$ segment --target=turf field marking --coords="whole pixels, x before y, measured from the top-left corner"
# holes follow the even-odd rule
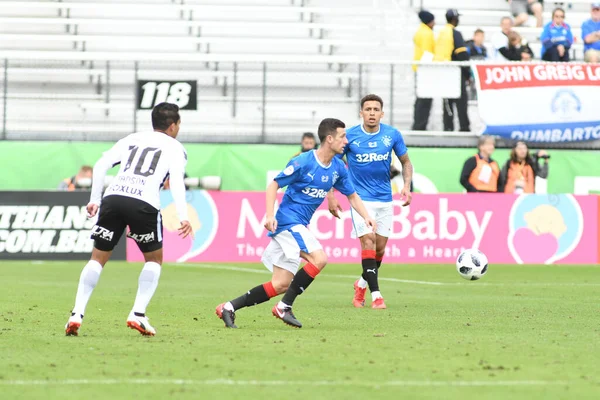
[[[227,379],[205,380],[171,379],[69,379],[65,380],[0,380],[0,386],[47,386],[58,385],[62,386],[75,385],[174,385],[207,386],[227,385],[234,386],[287,386],[291,385],[304,386],[357,386],[370,387],[395,386],[399,387],[403,386],[438,387],[458,386],[465,387],[504,386],[536,386],[559,385],[567,385],[569,382],[559,381],[527,380],[507,381],[432,381],[428,380],[418,381],[401,381],[403,380],[377,382],[340,380],[334,381],[299,381],[277,380],[233,380]]]
[[[565,286],[588,287],[599,287],[600,283],[588,282],[516,282],[506,283],[484,282],[477,282],[471,286],[508,286],[512,287],[517,286],[535,286],[544,287]],[[210,269],[221,270],[227,270],[251,273],[264,274],[272,274],[266,268],[262,269],[248,268],[239,267],[227,265],[221,265],[197,263],[187,263],[183,264],[173,263],[165,263],[165,265]],[[439,286],[455,286],[460,285],[464,287],[465,282],[441,282],[431,281],[409,280],[400,279],[396,278],[380,277],[379,280],[393,282],[413,284]],[[323,277],[343,278],[356,280],[357,276],[353,275],[330,274],[326,273]]]
[[[226,265],[200,264],[201,263],[186,263],[185,266],[190,266],[198,268],[202,268],[222,270],[227,270],[253,273],[268,274],[272,273],[266,269],[261,269],[245,268]],[[406,280],[394,278],[390,278],[380,277],[379,280],[382,281],[388,281],[395,282],[416,284],[427,285],[453,285],[453,283],[447,283],[426,281],[410,280]],[[326,274],[325,277],[341,278],[356,279],[356,276],[350,275],[346,275]],[[173,265],[180,265],[178,264],[170,264]]]

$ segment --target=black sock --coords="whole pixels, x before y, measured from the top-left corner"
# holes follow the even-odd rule
[[[281,301],[291,307],[293,303],[298,295],[302,294],[315,279],[309,275],[304,268],[297,272],[290,285],[283,297]]]
[[[382,260],[378,260],[380,261],[376,261],[377,265],[377,269],[379,270],[380,266],[381,268]]]
[[[377,267],[377,263],[375,258],[362,258],[362,264],[363,272],[362,276],[365,281],[367,281],[370,292],[379,291],[378,280]]]
[[[260,285],[251,289],[243,295],[235,299],[230,301],[235,311],[242,308],[247,307],[253,306],[267,301],[271,298],[268,295],[265,290],[264,285]]]

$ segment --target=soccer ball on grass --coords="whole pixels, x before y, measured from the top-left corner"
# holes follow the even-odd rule
[[[479,249],[469,249],[462,252],[459,256],[456,262],[456,268],[461,277],[467,280],[477,280],[482,278],[486,273],[488,269],[488,259]]]

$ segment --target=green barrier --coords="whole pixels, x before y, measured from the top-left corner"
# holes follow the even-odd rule
[[[55,189],[63,179],[74,175],[81,165],[94,163],[112,144],[104,142],[34,142],[0,141],[0,163],[3,173],[0,190],[32,190]],[[299,146],[293,145],[188,144],[184,144],[188,152],[187,173],[191,176],[220,175],[223,180],[222,190],[251,191],[264,190],[268,177],[282,169],[290,158],[299,150]],[[416,185],[417,191],[429,192],[435,190],[442,193],[463,192],[459,182],[459,177],[464,161],[475,153],[475,149],[423,148],[410,148],[409,153],[415,168],[415,172],[427,185]],[[599,151],[561,150],[552,150],[547,191],[551,193],[574,193],[575,177],[600,177]],[[501,167],[509,155],[509,150],[497,150],[494,155]],[[592,183],[586,186],[591,193],[598,192],[600,188]],[[116,174],[116,167],[108,174]]]

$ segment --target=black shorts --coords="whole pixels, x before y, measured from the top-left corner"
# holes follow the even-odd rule
[[[123,196],[111,195],[103,199],[100,207],[98,221],[92,229],[91,237],[94,241],[94,247],[102,251],[112,251],[119,241],[126,227],[130,227],[126,236],[135,240],[140,250],[144,253],[158,250],[162,248],[163,226],[160,211],[144,201]]]

